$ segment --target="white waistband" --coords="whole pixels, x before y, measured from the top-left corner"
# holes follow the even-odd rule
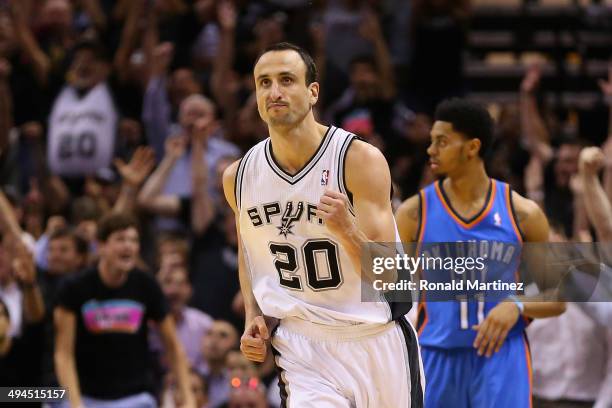
[[[373,324],[365,323],[346,326],[337,326],[320,324],[297,318],[283,318],[280,323],[279,328],[302,335],[303,336],[315,340],[356,340],[375,336],[388,330],[396,326],[394,321],[383,324],[379,323]]]

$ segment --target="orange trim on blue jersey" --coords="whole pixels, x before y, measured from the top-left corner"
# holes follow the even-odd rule
[[[475,219],[468,223],[466,223],[455,215],[444,198],[442,193],[440,190],[439,183],[435,183],[434,186],[439,199],[448,215],[450,215],[455,221],[457,223],[464,228],[469,229],[473,228],[475,226],[487,216],[491,209],[493,205],[495,199],[496,191],[496,181],[493,179],[491,179],[492,186],[491,188],[491,192],[488,203],[487,203],[485,208],[479,216]]]
[[[531,359],[530,351],[529,346],[525,338],[525,334],[523,334],[523,338],[522,338],[525,348],[525,355],[527,364],[529,383],[529,407],[532,408],[532,404],[533,396],[532,392],[533,388],[533,377]]]
[[[419,235],[417,241],[417,256],[420,256],[421,244],[422,244],[426,226],[427,218],[427,203],[426,196],[423,189],[419,191],[421,199],[421,212],[420,216],[421,218]],[[425,290],[423,290],[421,294],[421,298],[418,305],[417,310],[417,324],[418,326],[419,316],[422,310],[425,316],[422,325],[418,328],[417,335],[420,336],[428,321],[428,316],[426,307],[425,294]],[[417,276],[420,276],[421,271],[418,271]]]
[[[511,198],[511,190],[509,184],[506,184],[505,199],[506,197],[506,206],[507,212],[514,230],[516,236],[520,243],[524,242],[523,241],[518,225],[514,217],[512,209]]]
[[[417,309],[417,330],[418,328],[417,335],[420,337],[425,327],[428,322],[428,315],[426,307],[425,293],[423,290],[422,300],[420,300]],[[423,323],[419,326],[418,327],[419,317],[422,309],[423,312],[425,317],[424,316]]]
[[[423,190],[419,190],[419,194],[421,197],[421,201],[420,228],[419,235],[416,242],[420,243],[422,242],[426,225],[427,217],[426,219],[427,211],[427,206],[426,197]],[[420,244],[417,249],[418,252],[420,249]]]

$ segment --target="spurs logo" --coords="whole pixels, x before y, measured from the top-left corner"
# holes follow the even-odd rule
[[[284,235],[285,239],[288,234],[293,234],[292,230],[293,223],[301,218],[303,211],[304,207],[302,202],[298,202],[295,212],[293,210],[293,203],[291,201],[287,202],[285,211],[282,217],[282,221],[281,226],[276,228],[279,230],[279,235]]]

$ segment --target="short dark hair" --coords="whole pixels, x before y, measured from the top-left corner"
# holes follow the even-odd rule
[[[373,56],[363,54],[365,55],[358,55],[354,57],[350,60],[349,66],[350,70],[354,69],[356,65],[366,65],[370,67],[373,71],[378,72],[378,65],[375,58]]]
[[[94,199],[89,196],[81,196],[75,200],[72,204],[71,209],[71,214],[73,223],[77,224],[84,221],[97,221],[100,217],[100,209],[97,203]]]
[[[255,65],[257,64],[261,57],[265,54],[269,52],[290,50],[298,53],[303,61],[306,67],[306,76],[305,74],[306,85],[310,85],[311,83],[316,82],[318,78],[318,74],[316,66],[314,61],[311,55],[303,48],[291,43],[285,42],[280,42],[267,47],[264,51],[259,54],[255,61]]]
[[[492,118],[488,111],[481,105],[461,98],[453,98],[442,101],[437,107],[434,120],[448,122],[452,124],[454,130],[463,134],[467,137],[479,139],[481,143],[481,147],[479,151],[479,157],[484,158],[488,153],[493,141],[494,123]]]
[[[72,229],[68,227],[63,227],[51,233],[49,237],[49,242],[56,239],[67,238],[72,240],[75,246],[77,253],[84,256],[88,254],[89,250],[89,245],[87,241]]]
[[[72,63],[78,52],[83,50],[92,52],[96,60],[105,62],[109,62],[110,58],[108,53],[105,47],[99,42],[92,40],[83,40],[76,43],[70,51],[69,55],[69,59],[70,63]]]
[[[134,217],[126,213],[110,213],[102,218],[98,224],[97,238],[101,242],[106,242],[109,237],[115,232],[125,230],[132,227],[138,229],[138,222]]]

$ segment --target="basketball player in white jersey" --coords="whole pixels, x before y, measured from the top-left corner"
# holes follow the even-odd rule
[[[264,361],[269,339],[278,369],[283,407],[421,407],[423,403],[423,377],[415,331],[403,316],[410,308],[410,303],[361,302],[361,287],[372,279],[372,270],[361,271],[360,257],[363,245],[369,242],[396,242],[396,229],[390,202],[391,179],[387,162],[379,150],[341,129],[316,123],[312,109],[318,98],[319,90],[314,62],[304,50],[287,42],[269,47],[257,60],[254,71],[258,109],[261,117],[267,123],[270,137],[254,146],[244,157],[226,170],[223,181],[226,198],[235,212],[239,241],[239,277],[246,310],[246,326],[241,341],[241,350],[251,361]],[[273,330],[273,322],[281,322]]]

